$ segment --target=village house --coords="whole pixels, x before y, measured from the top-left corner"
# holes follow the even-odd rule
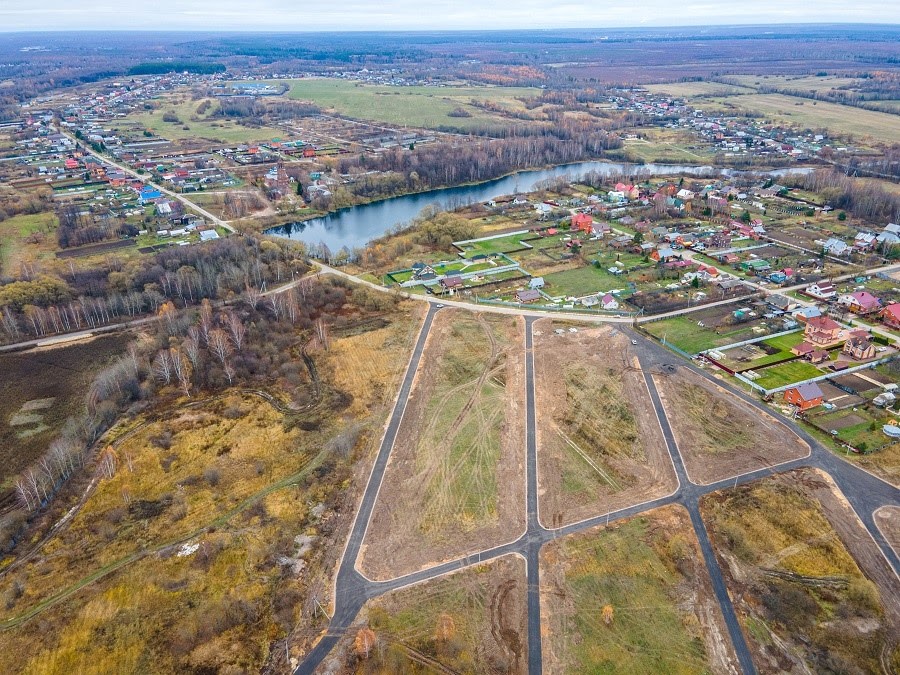
[[[808,383],[789,388],[784,393],[784,401],[789,404],[798,407],[801,411],[805,411],[822,404],[824,400],[824,394],[819,386],[815,383]]]
[[[851,249],[845,242],[839,239],[833,237],[828,239],[821,244],[824,251],[828,254],[834,256],[840,256],[847,255]]]
[[[461,288],[463,285],[463,281],[461,277],[457,276],[446,276],[439,282],[441,286],[444,290],[455,290]]]
[[[535,302],[541,298],[540,292],[536,289],[530,289],[526,290],[520,290],[516,292],[516,298],[517,302],[526,304]]]
[[[571,218],[571,231],[581,231],[588,235],[592,234],[593,219],[591,215],[583,213],[576,213]]]
[[[875,357],[876,350],[875,346],[867,335],[860,335],[849,338],[844,344],[841,352],[848,355],[854,360],[861,361],[871,359]]]
[[[804,338],[810,342],[819,345],[825,345],[836,341],[839,337],[841,330],[841,326],[836,322],[830,318],[825,316],[819,316],[808,319],[804,331]]]
[[[602,297],[600,301],[601,307],[605,310],[616,310],[619,308],[619,304],[617,300],[611,294],[607,293]]]
[[[842,294],[838,299],[838,303],[846,307],[852,312],[859,314],[868,314],[879,310],[881,306],[880,300],[867,291],[858,291],[848,294]]]
[[[831,282],[822,281],[813,284],[804,289],[805,294],[820,300],[832,300],[837,294],[835,289]]]
[[[900,303],[893,303],[884,307],[879,314],[879,317],[885,325],[895,329],[900,329]]]

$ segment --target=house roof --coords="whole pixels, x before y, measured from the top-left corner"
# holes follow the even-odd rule
[[[808,319],[807,326],[814,328],[812,329],[827,331],[839,330],[840,326],[837,322],[826,316],[816,316]]]
[[[867,291],[858,291],[850,294],[859,306],[866,308],[873,308],[880,305],[880,300]]]
[[[896,321],[900,321],[900,303],[892,303],[884,308],[881,315],[888,314]]]
[[[817,398],[824,397],[824,394],[817,383],[805,383],[793,388],[798,394],[802,400],[807,401],[813,400]]]
[[[521,290],[516,293],[518,300],[524,301],[538,300],[541,296],[540,292],[536,290]]]

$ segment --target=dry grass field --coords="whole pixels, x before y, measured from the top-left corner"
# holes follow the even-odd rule
[[[690,479],[704,485],[750,471],[806,456],[809,452],[809,446],[778,420],[751,407],[723,388],[686,368],[678,368],[673,374],[655,374],[654,379]]]
[[[320,672],[338,675],[392,675],[397,674],[424,675],[434,673],[468,673],[474,675],[515,674],[527,672],[526,585],[524,560],[516,556],[510,556],[390,593],[370,602],[364,607],[361,617],[323,663]]]
[[[700,505],[748,643],[760,673],[809,672],[895,672],[900,665],[900,582],[829,477],[813,470],[801,470],[707,496]]]
[[[444,559],[509,540],[524,527],[524,403],[522,325],[521,320],[444,309],[435,320],[394,447],[364,546],[362,569],[375,578],[391,578]]]
[[[556,675],[567,673],[739,673],[731,644],[687,513],[681,506],[668,506],[608,527],[566,537],[544,547],[541,558],[544,671]]]
[[[535,371],[537,418],[538,470],[541,517],[546,527],[555,527],[666,495],[676,488],[677,481],[646,386],[627,337],[612,328],[578,326],[575,333],[569,331],[570,326],[542,319],[535,324]],[[561,327],[565,330],[561,335],[554,331]]]

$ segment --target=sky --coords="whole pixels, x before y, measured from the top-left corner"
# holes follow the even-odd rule
[[[900,0],[681,0],[639,0],[630,3],[619,0],[372,0],[341,0],[321,3],[298,0],[164,0],[128,5],[115,0],[0,0],[0,31],[83,30],[244,30],[248,31],[387,30],[648,27],[691,25],[793,23],[900,23]]]

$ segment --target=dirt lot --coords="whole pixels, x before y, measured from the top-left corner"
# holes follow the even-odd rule
[[[322,664],[318,672],[323,675],[385,673],[429,673],[514,674],[527,672],[526,589],[524,560],[510,556],[505,558],[391,593],[368,603],[362,612],[361,617]]]
[[[721,387],[686,368],[680,367],[673,373],[653,376],[686,468],[692,481],[705,484],[805,456],[809,453],[809,446],[778,420],[751,407]]]
[[[0,459],[0,478],[4,486],[40,455],[59,432],[66,419],[80,409],[82,400],[95,373],[113,357],[122,353],[129,338],[121,336],[105,336],[52,348],[45,348],[0,355]]]
[[[392,578],[472,551],[509,541],[524,529],[524,356],[521,320],[444,309],[435,320],[392,453],[362,553],[361,567],[367,575],[379,579]]]
[[[630,342],[623,334],[609,327],[577,327],[575,334],[569,331],[570,325],[541,320],[534,326],[538,467],[541,519],[547,527],[557,527],[665,495],[675,489],[677,481],[637,360],[631,352]],[[557,328],[566,332],[557,335]]]
[[[886,506],[875,511],[874,518],[877,526],[891,547],[900,555],[900,507],[894,506]]]
[[[736,659],[685,508],[675,505],[658,509],[613,526],[564,538],[544,548],[541,559],[544,668],[547,673],[624,672],[695,673],[699,672],[738,673]]]
[[[900,665],[900,582],[839,491],[828,476],[815,470],[799,470],[707,496],[700,505],[756,664],[761,673],[804,672],[895,672]]]

